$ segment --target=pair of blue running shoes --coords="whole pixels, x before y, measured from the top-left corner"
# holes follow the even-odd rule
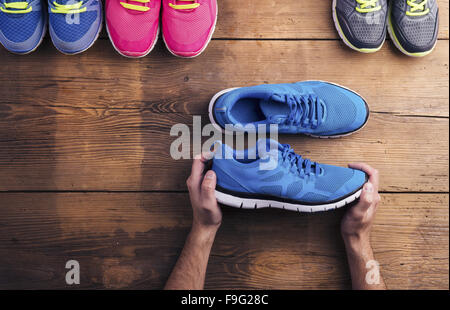
[[[241,151],[235,150],[217,140],[214,146],[214,155],[212,167],[217,176],[216,197],[219,202],[226,205],[243,208],[262,208],[269,207],[286,209],[301,212],[309,212],[322,211],[339,208],[358,199],[368,178],[364,172],[359,170],[317,163],[296,154],[291,147],[270,139],[260,139],[253,148]],[[301,134],[321,138],[333,138],[345,136],[360,130],[367,122],[369,117],[369,109],[365,100],[355,92],[335,84],[319,81],[308,81],[289,84],[263,85],[224,90],[216,94],[212,99],[209,106],[209,114],[211,122],[217,129],[226,133],[270,132],[270,125],[276,125],[280,134]]]
[[[45,35],[48,22],[50,35],[53,43],[56,48],[63,53],[68,54],[76,54],[84,51],[94,44],[101,30],[102,24],[102,5],[100,0],[48,0],[48,6],[42,0],[0,0],[0,43],[8,50],[14,53],[21,54],[27,54],[35,50],[41,43]]]

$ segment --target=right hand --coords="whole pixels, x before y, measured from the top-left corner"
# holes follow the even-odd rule
[[[209,158],[208,154],[203,154],[195,157],[192,166],[191,174],[187,180],[187,185],[189,192],[193,213],[193,228],[198,228],[201,230],[209,230],[211,229],[216,230],[220,226],[222,219],[222,212],[218,205],[215,195],[216,179],[216,175],[213,170],[210,170],[205,173],[207,163]]]
[[[345,241],[354,238],[361,240],[369,240],[370,232],[375,216],[376,211],[381,198],[378,192],[379,182],[379,174],[377,170],[364,163],[356,163],[348,165],[351,168],[361,170],[365,172],[369,176],[369,180],[365,183],[358,203],[351,207],[344,216],[341,223],[341,233]]]

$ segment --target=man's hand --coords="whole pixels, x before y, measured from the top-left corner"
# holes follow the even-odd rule
[[[381,198],[378,193],[379,181],[379,174],[377,170],[366,164],[361,163],[349,164],[350,168],[361,170],[365,172],[369,176],[369,180],[364,186],[358,203],[350,208],[345,215],[341,223],[341,232],[344,240],[354,238],[369,241],[370,232],[377,208]]]
[[[193,229],[213,229],[217,230],[221,223],[222,219],[222,213],[219,207],[215,196],[216,178],[214,171],[210,170],[205,173],[208,154],[203,154],[200,156],[196,156],[193,162],[192,167],[191,174],[187,180],[187,186],[189,191],[191,204],[193,211]]]
[[[352,287],[355,289],[386,289],[385,284],[380,272],[378,262],[375,261],[370,241],[370,233],[380,199],[378,192],[379,182],[379,175],[377,170],[366,164],[361,163],[349,164],[350,168],[362,170],[369,176],[369,180],[364,184],[361,196],[357,204],[351,207],[344,216],[341,223],[341,233],[345,244],[352,281]]]
[[[187,181],[193,213],[193,223],[182,252],[166,284],[165,289],[203,289],[207,265],[210,253],[215,237],[217,231],[220,226],[222,219],[222,214],[217,202],[215,195],[216,179],[216,174],[211,169],[205,175],[207,159],[210,154],[205,154],[201,156],[196,156],[193,162],[191,173]]]

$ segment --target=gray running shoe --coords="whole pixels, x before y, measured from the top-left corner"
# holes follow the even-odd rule
[[[409,56],[413,56],[420,57],[429,54],[435,47],[437,40],[439,24],[438,11],[438,5],[436,0],[390,0],[390,10],[388,28],[389,34],[395,45],[400,51]]]
[[[387,0],[333,0],[333,17],[336,28],[340,36],[346,45],[355,50],[365,53],[377,52],[382,46],[386,37],[386,29],[388,10]]]

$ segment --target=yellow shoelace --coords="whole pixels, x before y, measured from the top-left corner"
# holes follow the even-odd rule
[[[128,9],[133,10],[144,12],[145,12],[151,9],[150,8],[146,6],[138,5],[136,5],[124,2],[120,2],[120,3],[123,7]],[[151,1],[149,0],[131,0],[129,1],[133,1],[141,3],[148,3]]]
[[[27,2],[16,2],[6,3],[5,1],[4,6],[3,8],[1,5],[0,9],[2,12],[16,14],[24,14],[32,11],[32,6]],[[13,10],[8,10],[10,9],[15,9]]]
[[[377,11],[381,9],[381,7],[382,6],[378,5],[378,0],[356,0],[356,1],[360,6],[358,7],[357,5],[356,10],[357,11],[361,13],[368,13]]]
[[[406,15],[411,16],[420,16],[428,14],[430,10],[427,7],[425,10],[425,5],[426,5],[428,0],[424,0],[419,3],[417,3],[415,2],[420,0],[408,0],[407,3],[410,7],[410,11],[408,11],[407,10]],[[420,12],[415,12],[418,11]]]
[[[66,14],[70,14],[81,13],[86,11],[86,7],[82,8],[81,7],[83,3],[82,1],[79,2],[75,4],[59,4],[55,1],[54,0],[53,4],[56,8],[51,8],[51,12],[53,13]]]
[[[180,10],[194,9],[200,6],[200,3],[197,3],[196,0],[179,0],[177,1],[192,2],[191,4],[186,4],[180,5],[169,3],[169,6],[173,8],[173,9]]]

